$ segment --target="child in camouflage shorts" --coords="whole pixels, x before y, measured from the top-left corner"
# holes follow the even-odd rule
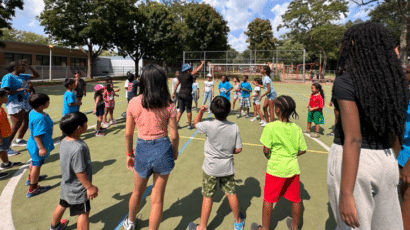
[[[208,110],[207,106],[203,105],[200,110],[194,121],[193,126],[197,129],[198,133],[202,133],[206,135],[206,139],[204,147],[204,153],[205,157],[203,165],[203,180],[202,193],[203,197],[202,210],[199,226],[191,222],[188,227],[189,230],[206,230],[206,228],[212,206],[212,198],[215,192],[218,183],[227,197],[234,216],[234,230],[242,230],[244,227],[244,217],[240,213],[238,199],[236,195],[234,176],[235,170],[234,165],[233,154],[239,154],[242,150],[242,144],[238,126],[234,123],[226,120],[226,118],[230,112],[231,104],[225,97],[217,96],[212,102],[210,108],[216,119],[212,121],[209,120],[201,122],[204,112]]]

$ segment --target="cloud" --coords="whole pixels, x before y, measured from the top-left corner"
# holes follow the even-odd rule
[[[247,37],[243,32],[238,36],[240,37],[236,37],[231,34],[228,35],[228,40],[231,47],[238,51],[243,51],[247,49],[247,45],[248,45],[246,42]]]
[[[31,20],[31,21],[28,25],[28,27],[32,27],[36,26],[37,22],[36,24],[36,20]]]
[[[289,29],[283,28],[278,31],[277,30],[276,28],[283,22],[282,19],[282,15],[284,15],[289,5],[289,2],[284,2],[286,3],[275,5],[271,10],[272,13],[276,15],[275,16],[271,21],[273,32],[275,37],[278,37],[283,34],[289,31]]]
[[[35,17],[40,15],[40,14],[44,9],[45,5],[43,0],[31,0],[29,1],[24,1],[24,7],[23,11],[19,10],[17,10],[17,16],[22,16],[27,18],[31,18],[35,19]]]
[[[368,13],[370,12],[365,9],[363,9],[359,11],[353,16],[353,19],[363,18],[368,17]]]

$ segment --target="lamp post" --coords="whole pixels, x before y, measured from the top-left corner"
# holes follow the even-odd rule
[[[50,51],[49,67],[49,81],[53,80],[52,79],[52,51],[53,45],[49,45]]]

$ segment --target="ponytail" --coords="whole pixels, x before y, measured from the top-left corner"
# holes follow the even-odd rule
[[[325,100],[325,96],[324,91],[322,88],[321,84],[316,82],[312,84],[315,88],[319,90],[321,97],[322,95],[323,101]]]

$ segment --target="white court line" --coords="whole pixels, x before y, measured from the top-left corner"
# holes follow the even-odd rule
[[[311,137],[310,135],[305,133],[304,135],[308,136],[309,137],[315,141],[328,151],[331,149],[325,144],[323,142],[316,138]]]

